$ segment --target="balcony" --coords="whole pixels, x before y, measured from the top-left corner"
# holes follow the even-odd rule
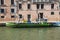
[[[32,3],[54,3],[56,1],[54,0],[31,0]]]
[[[26,0],[18,0],[21,1],[28,1]]]

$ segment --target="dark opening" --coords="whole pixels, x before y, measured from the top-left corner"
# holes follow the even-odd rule
[[[28,4],[28,9],[30,9],[30,4]]]
[[[44,4],[41,4],[41,9],[45,8],[44,7]]]
[[[31,16],[32,15],[28,14],[28,18],[31,18]]]
[[[14,3],[14,0],[11,0],[11,5],[15,4]]]
[[[1,18],[4,18],[4,16],[1,16]]]
[[[54,4],[51,4],[51,9],[54,9]]]
[[[19,9],[23,8],[22,7],[22,4],[19,4]]]
[[[21,15],[20,13],[19,18],[22,18],[22,14]]]
[[[40,4],[37,4],[37,9],[39,9]]]
[[[14,14],[12,17],[11,15],[11,18],[15,18]]]
[[[11,13],[14,13],[14,9],[11,9]]]
[[[54,12],[51,12],[51,15],[54,15]]]
[[[59,14],[60,16],[60,11]]]
[[[1,0],[1,5],[4,5],[4,0]]]
[[[28,16],[28,21],[27,19],[28,23],[32,22],[30,21],[31,15],[30,14],[26,15]]]
[[[38,20],[40,16],[38,13]]]
[[[43,18],[43,13],[40,13],[40,18]]]
[[[1,13],[4,13],[4,9],[1,9]]]

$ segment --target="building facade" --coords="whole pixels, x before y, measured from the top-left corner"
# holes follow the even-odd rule
[[[0,0],[0,23],[5,22],[21,22],[26,21],[31,22],[29,21],[34,22],[42,21],[53,22],[57,22],[58,21],[59,23],[60,19],[60,1],[58,0]]]

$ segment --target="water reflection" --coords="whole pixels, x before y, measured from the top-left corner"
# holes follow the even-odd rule
[[[0,40],[60,40],[60,27],[56,27],[54,28],[0,28]]]

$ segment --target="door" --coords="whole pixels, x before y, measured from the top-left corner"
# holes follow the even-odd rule
[[[38,19],[42,18],[41,19],[43,18],[43,13],[39,13],[38,15]]]
[[[40,13],[40,17],[42,20],[43,16],[43,13]]]
[[[31,15],[29,13],[27,16],[27,21],[30,22],[31,22],[30,19],[31,19]]]

